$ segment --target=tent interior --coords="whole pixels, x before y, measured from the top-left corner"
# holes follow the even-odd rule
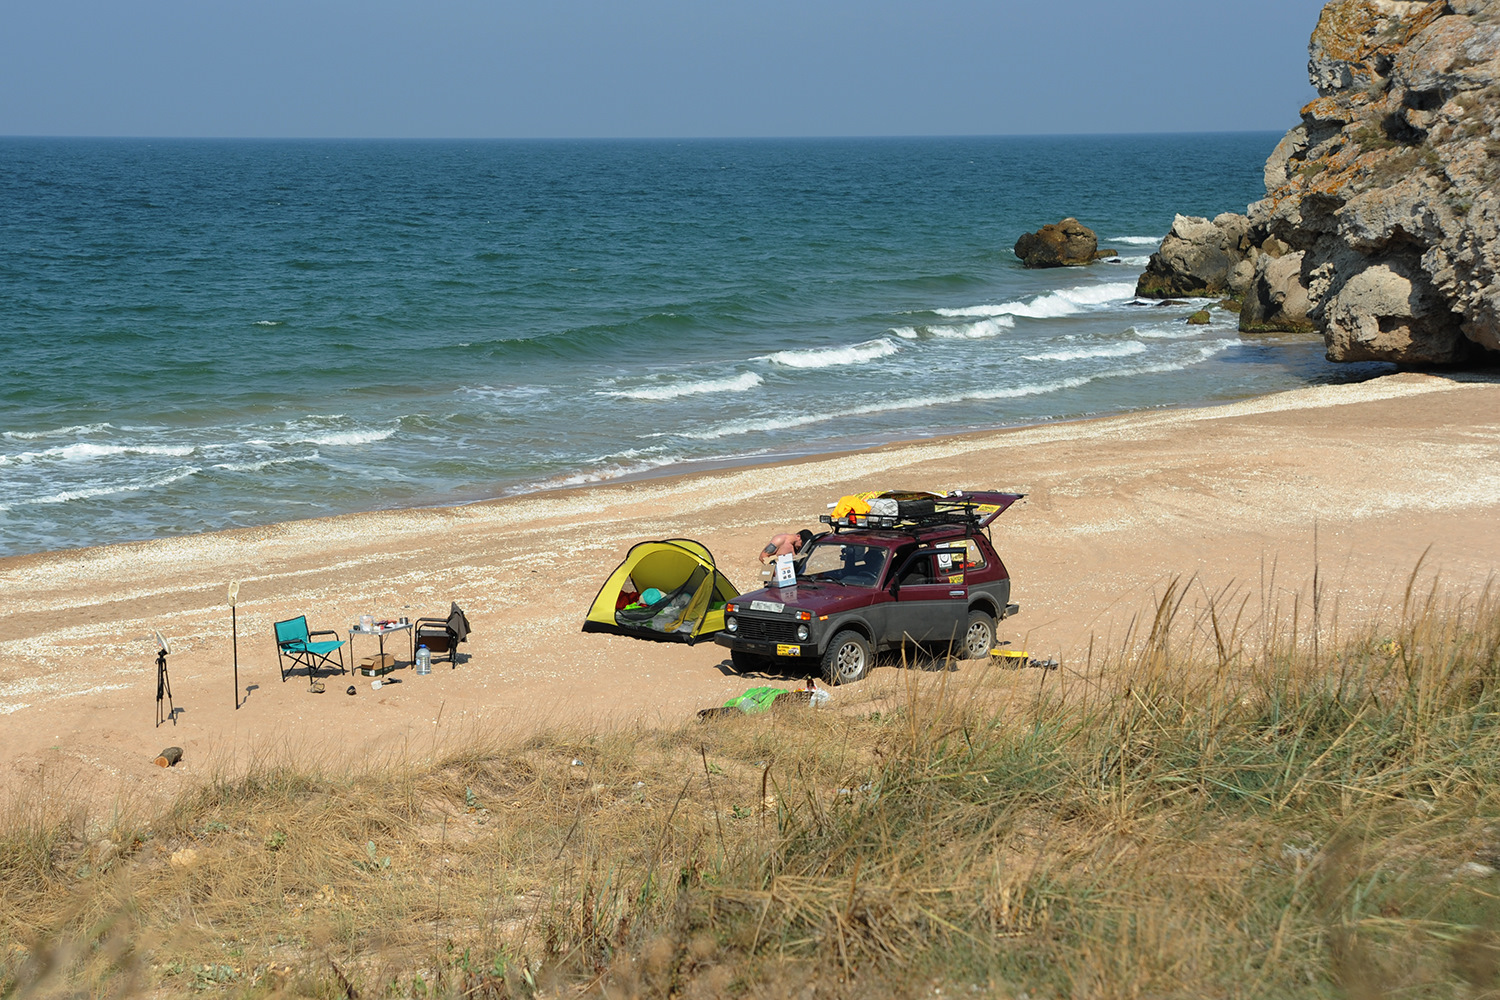
[[[724,604],[740,592],[717,570],[711,552],[702,544],[687,538],[637,543],[604,583],[589,612],[582,630],[589,632],[600,631],[652,639],[692,642],[711,636],[724,628]]]

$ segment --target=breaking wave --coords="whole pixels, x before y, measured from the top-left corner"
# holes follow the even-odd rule
[[[38,440],[51,437],[77,436],[98,433],[113,429],[113,424],[106,422],[83,425],[75,425],[48,430],[31,432],[13,431],[4,432],[0,437],[15,440]]]
[[[66,461],[83,461],[125,455],[185,457],[196,451],[193,446],[107,445],[80,442],[74,444],[59,446],[39,451],[20,452],[11,459],[2,455],[0,459],[25,463],[43,459],[56,459]]]
[[[691,395],[727,392],[743,392],[763,384],[763,377],[753,372],[745,372],[733,377],[692,382],[687,381],[640,387],[627,390],[606,391],[600,394],[614,397],[645,400],[669,400]]]
[[[1038,319],[1057,318],[1071,315],[1114,302],[1122,302],[1134,297],[1135,282],[1112,282],[1064,289],[1038,296],[1028,301],[1014,301],[1000,304],[933,310],[938,315],[954,318],[1012,316]]]
[[[825,348],[791,351],[779,351],[763,357],[766,361],[785,367],[803,369],[812,369],[862,363],[896,354],[901,348],[889,338],[879,338],[846,347]]]
[[[1023,360],[1036,361],[1055,361],[1062,362],[1084,360],[1095,358],[1113,358],[1126,357],[1144,353],[1147,349],[1146,345],[1134,341],[1122,343],[1049,352],[1023,356]]]
[[[177,469],[163,475],[142,481],[105,486],[63,491],[46,496],[0,504],[0,509],[9,509],[21,505],[51,505],[158,488],[192,476],[201,471],[199,467],[189,466]]]

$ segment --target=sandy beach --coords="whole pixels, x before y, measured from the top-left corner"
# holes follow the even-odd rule
[[[1258,587],[1269,568],[1292,591],[1308,582],[1316,562],[1346,626],[1390,614],[1415,566],[1457,592],[1485,585],[1500,553],[1500,381],[1401,373],[1354,385],[1315,387],[1212,408],[1158,411],[895,445],[775,467],[743,468],[551,493],[454,508],[388,511],[0,560],[0,751],[9,790],[164,798],[217,772],[287,752],[329,764],[421,750],[434,739],[496,726],[518,731],[555,724],[676,723],[756,682],[731,673],[724,650],[580,633],[583,614],[602,580],[635,541],[686,536],[705,542],[730,580],[745,590],[758,585],[757,550],[772,531],[811,525],[839,494],[869,488],[1002,488],[1028,494],[995,525],[994,540],[1011,573],[1021,614],[1001,624],[999,636],[1075,670],[1090,641],[1114,641],[1172,577],[1196,575],[1205,593],[1236,584]],[[440,660],[428,678],[397,670],[401,683],[373,690],[368,678],[330,677],[324,694],[311,694],[302,675],[280,681],[271,623],[305,613],[312,628],[344,630],[363,612],[381,617],[443,615],[452,600],[465,607],[475,631],[456,670]],[[169,636],[176,722],[154,727],[154,629]],[[235,711],[227,584],[239,579],[238,644],[242,706]],[[900,668],[882,665],[863,683],[834,692],[849,703],[890,684]],[[168,744],[184,748],[182,764],[165,771],[151,761]],[[374,639],[360,637],[354,654],[374,653]],[[406,640],[398,636],[388,646],[405,660]]]

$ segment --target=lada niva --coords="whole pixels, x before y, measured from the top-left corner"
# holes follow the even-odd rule
[[[985,529],[996,516],[1022,497],[1018,493],[962,492],[918,508],[918,513],[897,518],[842,517],[805,546],[796,559],[796,585],[755,591],[735,597],[725,608],[725,625],[714,641],[730,650],[732,663],[740,670],[759,669],[778,657],[817,661],[823,678],[831,685],[856,681],[867,674],[876,652],[906,643],[949,644],[962,659],[987,656],[995,641],[995,623],[1020,611],[1010,600],[1011,580]]]

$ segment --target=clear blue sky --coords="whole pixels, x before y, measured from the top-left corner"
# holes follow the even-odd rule
[[[1286,129],[1297,123],[1297,109],[1313,95],[1306,78],[1306,43],[1322,4],[1314,0],[741,0],[103,0],[9,0],[0,11],[0,135],[309,137],[666,137],[1008,134]]]

